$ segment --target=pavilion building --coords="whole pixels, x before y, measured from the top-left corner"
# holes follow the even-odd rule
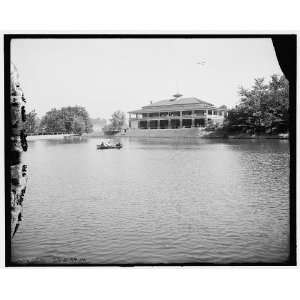
[[[138,110],[129,111],[129,129],[172,129],[187,128],[200,127],[205,128],[211,126],[218,126],[222,125],[227,112],[226,106],[216,107],[212,104],[194,97],[188,98],[184,98],[181,94],[177,93],[172,98],[155,102],[143,107]]]

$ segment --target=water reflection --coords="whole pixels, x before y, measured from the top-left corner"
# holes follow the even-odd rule
[[[121,138],[124,148],[120,150],[96,150],[99,139],[93,138],[84,142],[65,144],[63,140],[39,140],[30,142],[30,150],[23,159],[31,166],[26,197],[24,204],[24,221],[13,241],[12,249],[14,261],[28,260],[51,263],[54,259],[68,262],[70,257],[84,259],[86,263],[208,263],[282,262],[288,258],[289,214],[289,147],[288,141],[276,140],[255,141],[251,140],[151,139]]]
[[[60,144],[79,144],[86,143],[88,142],[88,138],[83,138],[85,139],[61,139],[55,140],[53,139],[45,140],[46,144],[50,146],[54,146]]]

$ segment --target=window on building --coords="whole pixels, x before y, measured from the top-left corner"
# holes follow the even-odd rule
[[[203,118],[199,119],[195,119],[194,123],[195,127],[205,127],[205,119]]]
[[[184,116],[188,116],[192,115],[192,111],[183,111],[182,114]]]
[[[159,113],[149,113],[149,117],[151,118],[154,117],[158,117],[159,115]]]
[[[161,112],[160,115],[160,117],[167,117],[168,116],[168,112]]]
[[[192,120],[190,119],[183,119],[182,122],[182,127],[185,128],[191,128],[192,124]]]
[[[150,121],[150,129],[157,129],[158,127],[158,121],[156,120],[152,120],[154,121]]]
[[[205,112],[204,110],[196,110],[194,111],[195,115],[199,116],[203,116]]]
[[[180,112],[178,111],[174,111],[169,113],[171,115],[169,116],[175,117],[176,116],[180,116]]]
[[[147,129],[147,121],[141,121],[138,123],[138,127],[141,129]]]
[[[212,110],[208,110],[208,115],[212,115]]]
[[[168,120],[160,120],[160,124],[159,125],[160,129],[167,129],[169,124]]]
[[[213,114],[216,115],[217,115],[217,111],[213,111]]]
[[[176,129],[174,128],[179,128],[180,126],[180,120],[178,119],[171,119],[171,128]]]

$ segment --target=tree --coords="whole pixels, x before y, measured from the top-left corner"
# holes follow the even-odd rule
[[[48,134],[60,132],[66,132],[64,125],[63,119],[61,113],[61,111],[54,108],[50,111],[46,113],[46,114],[42,119],[40,125],[41,130]]]
[[[84,119],[81,117],[76,117],[73,119],[72,128],[72,132],[76,134],[81,134],[85,131],[86,127],[86,125]]]
[[[29,134],[34,134],[38,132],[39,125],[40,121],[38,117],[37,118],[37,114],[34,109],[33,111],[30,112],[26,114],[25,129],[26,133]]]
[[[251,89],[240,88],[239,93],[241,100],[240,104],[228,112],[228,116],[226,122],[228,129],[241,129],[249,131],[253,133],[260,132],[270,133],[277,132],[287,132],[289,125],[289,86],[287,81],[284,76],[272,75],[270,82],[266,84],[263,78],[256,79]]]
[[[42,131],[49,134],[54,133],[88,133],[92,131],[92,124],[88,113],[84,107],[77,106],[73,107],[64,107],[58,110],[54,108],[50,111],[46,113],[46,115],[42,118],[40,127]]]
[[[120,130],[125,126],[126,122],[126,117],[125,113],[119,110],[113,113],[110,120],[111,124],[111,126],[109,126],[115,130]]]
[[[274,126],[280,130],[287,131],[289,127],[289,84],[287,79],[283,76],[279,77],[275,75],[271,76],[270,89],[270,101],[268,104],[268,113],[271,114],[270,122],[272,127]]]

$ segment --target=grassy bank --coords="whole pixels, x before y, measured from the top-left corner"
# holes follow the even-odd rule
[[[227,130],[223,129],[217,129],[217,130],[210,132],[203,136],[205,138],[220,138],[239,139],[289,139],[289,133],[271,134],[259,133],[253,134],[242,132],[231,132]]]

